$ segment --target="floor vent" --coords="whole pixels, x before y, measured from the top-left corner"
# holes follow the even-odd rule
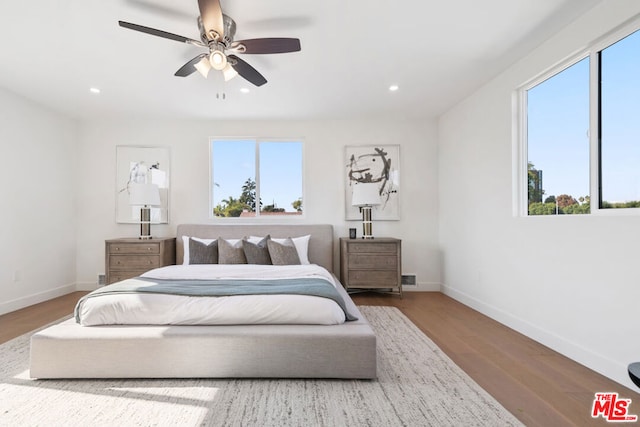
[[[405,286],[416,286],[416,275],[402,275],[402,285]]]

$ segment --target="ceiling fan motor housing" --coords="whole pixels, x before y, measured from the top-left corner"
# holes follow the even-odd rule
[[[213,34],[208,34],[203,25],[200,15],[197,20],[199,30],[201,39],[205,44],[209,45],[214,42],[222,43],[225,47],[229,47],[233,41],[236,31],[236,23],[232,18],[225,14],[223,14],[223,26],[224,36],[220,39],[219,35]]]

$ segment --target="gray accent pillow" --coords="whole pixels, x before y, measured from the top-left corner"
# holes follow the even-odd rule
[[[218,246],[218,264],[246,264],[247,260],[243,248],[243,241],[241,240],[233,244],[226,240],[222,238],[217,238]]]
[[[247,262],[249,264],[271,265],[272,263],[267,244],[270,239],[270,235],[267,235],[261,240],[257,243],[253,243],[248,241],[246,237],[243,240],[242,245]]]
[[[300,265],[300,260],[296,248],[291,238],[286,238],[282,244],[269,239],[267,243],[268,248],[271,259],[273,265]]]
[[[218,240],[214,241],[208,244],[189,238],[189,264],[218,264]]]

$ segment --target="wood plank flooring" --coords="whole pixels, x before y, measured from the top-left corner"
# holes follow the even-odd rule
[[[439,292],[405,292],[403,299],[387,295],[375,294],[351,295],[358,305],[389,305],[397,307],[444,351],[449,357],[480,385],[527,426],[596,426],[611,425],[601,418],[592,419],[591,412],[595,392],[618,392],[621,397],[633,399],[629,413],[640,416],[640,394],[609,379],[516,332]]]
[[[69,294],[41,303],[30,306],[17,311],[5,314],[0,316],[0,344],[28,332],[55,321],[63,317],[72,313],[76,303],[86,292],[74,292]]]
[[[629,413],[640,415],[640,394],[622,386],[590,370],[438,292],[405,292],[403,300],[396,296],[367,293],[352,295],[358,305],[380,305],[397,307],[480,385],[527,426],[585,426],[610,425],[601,418],[593,419],[590,415],[595,392],[618,392],[621,397],[633,399]],[[85,292],[76,292],[71,294],[0,316],[0,343],[4,342],[70,314],[76,302]]]

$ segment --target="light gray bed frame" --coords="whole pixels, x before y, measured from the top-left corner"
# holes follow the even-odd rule
[[[246,325],[224,326],[133,326],[119,325],[83,327],[71,319],[37,332],[31,338],[30,377],[43,379],[62,378],[312,378],[367,379],[376,378],[376,338],[372,329],[343,288],[339,288],[348,308],[359,320],[339,325]],[[185,225],[177,226],[177,263],[181,263],[183,255],[182,236],[237,238],[250,235],[280,237],[296,237],[310,234],[309,251],[310,261],[333,271],[333,227],[329,225],[211,225]]]

